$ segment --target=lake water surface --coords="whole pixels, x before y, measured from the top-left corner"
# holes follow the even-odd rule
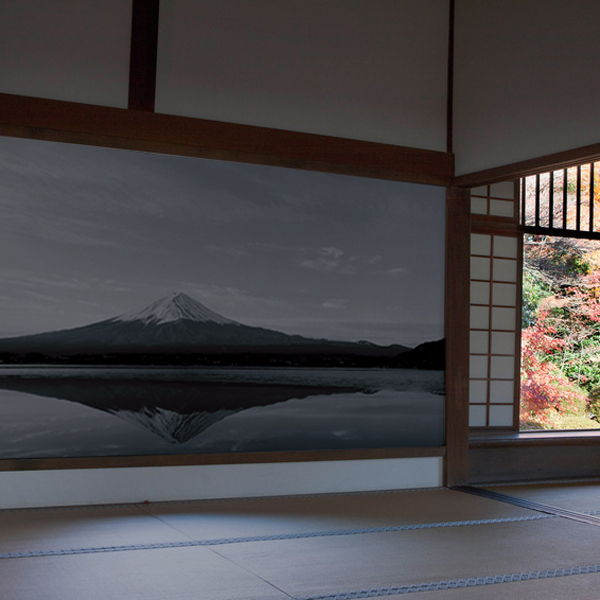
[[[339,449],[434,446],[444,445],[444,372],[400,369],[139,368],[9,366],[0,368],[0,458],[69,457]]]

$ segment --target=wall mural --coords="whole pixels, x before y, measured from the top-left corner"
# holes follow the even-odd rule
[[[289,169],[0,137],[0,458],[82,457],[436,446],[444,445],[444,349],[443,330],[445,189],[436,187]]]

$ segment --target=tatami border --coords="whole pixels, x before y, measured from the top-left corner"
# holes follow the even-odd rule
[[[294,600],[350,600],[360,598],[371,598],[450,589],[472,587],[495,584],[543,579],[547,579],[600,572],[600,564],[573,567],[524,572],[473,578],[420,583],[388,588],[379,588],[367,590],[352,591],[323,595],[313,596],[295,597]]]
[[[0,553],[0,559],[26,558],[127,551],[222,545],[312,538],[408,531],[439,528],[521,522],[552,518],[552,515],[541,514],[528,516],[432,523],[380,527],[337,530],[256,536],[225,538],[146,544],[120,545],[114,546],[74,548]]]

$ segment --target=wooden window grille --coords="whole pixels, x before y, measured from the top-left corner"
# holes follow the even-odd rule
[[[520,182],[520,224],[523,232],[538,235],[548,235],[594,239],[600,239],[600,162],[593,162],[559,170],[534,175],[522,178]]]

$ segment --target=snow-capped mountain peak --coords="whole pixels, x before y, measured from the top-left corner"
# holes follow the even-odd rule
[[[199,302],[184,293],[173,293],[149,305],[142,310],[128,313],[115,318],[114,321],[141,321],[147,324],[162,324],[174,322],[181,320],[186,320],[198,322],[212,322],[221,325],[229,324],[237,326],[237,322],[226,318],[209,309]]]

